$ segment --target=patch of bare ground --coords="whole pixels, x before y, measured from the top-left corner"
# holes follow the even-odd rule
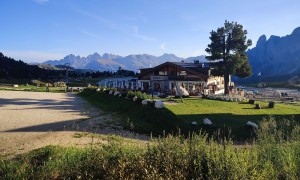
[[[5,156],[18,154],[49,145],[72,146],[87,146],[93,143],[100,144],[108,142],[105,138],[95,138],[92,136],[77,136],[82,133],[89,134],[87,133],[106,134],[114,134],[127,137],[144,140],[148,140],[149,136],[141,135],[137,136],[128,131],[125,130],[117,124],[116,115],[112,114],[104,114],[101,110],[94,107],[84,100],[74,94],[35,92],[9,91],[0,91],[0,155]]]

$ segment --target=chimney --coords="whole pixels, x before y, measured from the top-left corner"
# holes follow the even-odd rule
[[[199,60],[194,60],[194,64],[199,64]]]

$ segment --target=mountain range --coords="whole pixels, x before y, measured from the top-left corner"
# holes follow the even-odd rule
[[[298,27],[289,35],[281,37],[272,35],[268,40],[265,35],[260,36],[255,47],[247,51],[248,56],[250,65],[252,66],[253,74],[248,80],[253,80],[258,78],[257,76],[260,72],[263,79],[269,81],[276,80],[285,79],[293,76],[300,75],[300,27]]]
[[[72,67],[78,69],[88,69],[100,71],[116,71],[120,68],[128,70],[136,71],[141,68],[147,68],[156,66],[167,61],[178,62],[178,61],[193,62],[193,60],[199,60],[202,62],[206,62],[205,56],[201,56],[185,58],[180,58],[173,54],[164,54],[160,56],[156,56],[145,54],[122,56],[111,54],[105,53],[101,55],[96,52],[93,54],[86,57],[76,56],[72,54],[68,55],[60,60],[50,60],[43,63],[43,64],[56,65],[63,65],[68,64]]]
[[[285,80],[296,75],[300,76],[300,27],[298,27],[289,35],[281,37],[273,35],[268,39],[265,34],[259,38],[255,47],[247,51],[249,62],[252,67],[252,76],[243,80],[239,79],[235,79],[238,81],[251,82],[255,82],[262,77],[262,80],[269,81]],[[138,69],[143,68],[153,67],[167,61],[176,62],[180,61],[191,62],[198,60],[201,62],[207,62],[204,55],[195,57],[183,58],[177,56],[173,54],[164,54],[160,56],[156,56],[145,54],[122,56],[105,53],[102,55],[95,53],[86,57],[76,56],[71,54],[60,60],[51,60],[44,62],[44,64],[57,65],[62,65],[69,63],[71,67],[78,69],[87,69],[103,71],[116,71],[121,67],[122,69],[131,70],[136,72]],[[260,73],[261,77],[256,76]]]

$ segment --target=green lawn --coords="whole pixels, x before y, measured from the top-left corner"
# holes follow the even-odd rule
[[[186,98],[183,103],[178,99],[173,99],[179,103],[175,104],[169,105],[167,104],[165,109],[156,109],[150,106],[143,106],[128,100],[103,93],[98,93],[90,92],[85,94],[81,92],[81,96],[85,98],[93,104],[107,112],[116,112],[119,118],[119,122],[124,128],[136,130],[136,132],[157,135],[162,134],[163,131],[176,133],[180,129],[182,133],[188,134],[189,132],[194,131],[204,130],[210,133],[214,133],[218,129],[222,129],[226,136],[227,136],[230,131],[233,137],[237,139],[243,139],[251,137],[253,133],[252,129],[246,126],[247,121],[252,121],[258,123],[265,118],[267,118],[271,115],[278,121],[285,119],[292,119],[300,122],[300,108],[299,104],[294,105],[280,104],[276,104],[274,109],[267,108],[259,109],[254,109],[254,105],[236,102],[228,102],[195,98]],[[213,126],[205,126],[202,122],[203,118],[208,118],[213,122]],[[267,107],[268,103],[258,102],[263,107]],[[192,121],[196,121],[199,125],[192,125]]]
[[[285,119],[292,119],[300,122],[300,106],[297,104],[293,105],[281,104],[275,104],[275,109],[267,108],[268,103],[262,102],[258,102],[264,109],[254,109],[254,105],[246,103],[236,102],[227,102],[214,100],[210,100],[197,98],[187,98],[183,102],[176,105],[166,105],[166,108],[176,115],[176,117],[183,121],[187,125],[189,124],[191,129],[195,129],[195,127],[191,126],[191,122],[196,121],[198,124],[196,128],[202,128],[208,131],[212,131],[216,128],[220,128],[226,131],[229,129],[234,137],[243,138],[251,136],[252,132],[250,128],[246,126],[247,121],[251,121],[257,123],[257,124],[265,118],[273,117],[279,121]],[[203,118],[209,118],[213,124],[213,128],[204,126],[202,122]]]
[[[257,102],[264,108],[260,109],[254,109],[254,105],[243,102],[227,102],[214,100],[210,100],[197,98],[187,98],[183,102],[176,105],[166,105],[166,107],[180,118],[189,121],[195,121],[200,122],[204,118],[209,118],[214,121],[218,124],[224,124],[233,126],[242,124],[248,121],[252,121],[256,122],[261,121],[263,117],[271,115],[277,117],[282,117],[289,118],[293,116],[297,117],[299,120],[300,110],[300,106],[298,105],[275,104],[275,108],[267,108],[268,103],[262,102]]]

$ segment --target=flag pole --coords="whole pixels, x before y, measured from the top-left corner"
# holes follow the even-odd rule
[[[260,75],[260,84],[261,82],[261,73]]]
[[[260,73],[259,71],[258,76],[260,76],[260,84],[261,82],[261,71]]]

